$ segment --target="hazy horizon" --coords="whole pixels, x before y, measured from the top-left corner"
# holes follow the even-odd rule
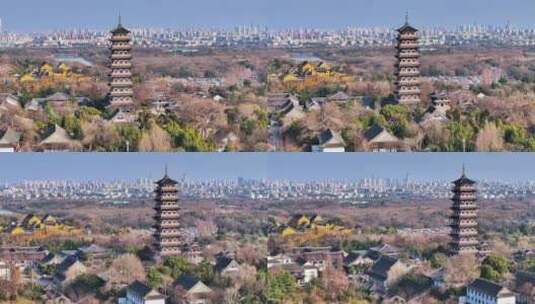
[[[239,0],[199,0],[195,1],[155,0],[103,0],[83,1],[61,0],[42,1],[34,0],[21,0],[19,1],[1,1],[0,6],[0,17],[6,30],[24,32],[79,28],[109,29],[117,23],[117,15],[122,14],[125,25],[132,27],[153,27],[172,28],[193,26],[226,28],[241,25],[251,24],[276,28],[297,28],[301,27],[338,28],[349,26],[378,26],[395,27],[403,23],[405,12],[409,10],[411,22],[417,26],[453,26],[463,24],[505,24],[509,22],[514,26],[535,26],[535,19],[531,17],[535,9],[535,3],[523,0],[500,1],[490,0],[439,0],[435,1],[413,0],[398,1],[382,0],[336,0],[332,1],[310,0],[259,0],[255,1]]]
[[[502,181],[535,181],[535,154],[527,153],[422,153],[399,154],[349,153],[344,154],[286,153],[184,153],[180,154],[154,153],[139,153],[121,154],[105,153],[29,154],[0,154],[1,183],[28,180],[132,180],[139,178],[149,178],[156,179],[162,177],[166,164],[170,175],[177,179],[183,176],[193,179],[218,179],[243,178],[304,181],[333,179],[334,180],[353,180],[365,177],[394,178],[402,179],[408,174],[411,180],[454,180],[460,176],[462,165],[466,164],[467,176],[477,180]]]

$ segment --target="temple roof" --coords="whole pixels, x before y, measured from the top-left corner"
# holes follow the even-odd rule
[[[453,182],[456,186],[467,185],[472,185],[476,183],[476,182],[466,177],[465,173],[465,169],[463,165],[462,173],[461,177]]]
[[[376,142],[400,142],[399,138],[398,138],[390,133],[383,127],[377,124],[375,124],[369,128],[365,133],[364,135],[367,140],[371,143]]]
[[[341,133],[336,132],[331,129],[327,129],[323,131],[318,135],[318,144],[322,146],[327,145],[346,146],[345,142],[340,134]]]
[[[476,290],[486,295],[491,297],[508,296],[513,296],[513,294],[506,288],[500,285],[490,281],[483,279],[479,278],[475,280],[467,287]]]
[[[113,34],[128,34],[131,32],[125,28],[121,25],[118,25],[118,26],[110,32]]]
[[[410,24],[407,23],[405,24],[401,27],[398,29],[396,30],[401,33],[406,32],[416,32],[419,30],[415,28],[410,25]]]
[[[166,172],[163,178],[157,181],[156,184],[160,185],[175,185],[179,182],[177,182],[169,177]]]
[[[405,24],[397,30],[397,31],[401,33],[406,32],[416,32],[419,30],[413,27],[409,24],[409,15],[407,11],[405,18]]]
[[[46,138],[40,143],[40,145],[47,144],[71,144],[73,141],[69,135],[68,134],[66,130],[57,125],[56,124],[54,132]]]
[[[19,143],[21,137],[21,133],[17,132],[14,130],[10,128],[9,128],[3,135],[0,139],[0,145],[15,145]]]
[[[123,27],[121,20],[121,16],[119,16],[119,19],[117,27],[110,32],[113,34],[129,34],[130,32],[130,31]]]

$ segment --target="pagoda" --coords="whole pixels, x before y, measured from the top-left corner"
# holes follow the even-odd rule
[[[397,30],[398,34],[396,46],[397,51],[396,55],[397,61],[395,65],[395,74],[396,78],[394,95],[398,103],[412,105],[420,102],[420,65],[419,56],[420,58],[417,29],[411,26],[408,21],[408,14],[407,14],[405,24]]]
[[[133,105],[134,101],[132,74],[132,48],[130,36],[130,31],[122,26],[121,17],[119,17],[119,21],[117,27],[111,31],[110,61],[109,61],[111,71],[109,75],[110,82],[109,83],[110,90],[109,95],[110,106],[113,108],[124,109]]]
[[[177,182],[168,177],[166,169],[165,177],[156,182],[157,187],[155,191],[156,195],[156,204],[155,208],[156,214],[154,218],[156,222],[154,226],[155,230],[154,235],[154,246],[157,256],[162,257],[180,255],[182,243],[179,219],[180,208],[178,204],[177,191]]]
[[[453,182],[454,186],[452,191],[453,193],[450,220],[450,228],[451,226],[449,247],[451,255],[467,253],[477,254],[479,246],[478,233],[476,195],[475,182],[466,177],[464,167],[463,172],[461,177]]]

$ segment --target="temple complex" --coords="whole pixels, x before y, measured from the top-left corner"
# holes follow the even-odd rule
[[[479,246],[478,235],[477,211],[475,182],[466,177],[463,166],[463,172],[460,178],[453,182],[454,185],[452,198],[453,204],[451,208],[450,225],[451,229],[450,234],[450,240],[449,247],[451,256],[464,253],[470,253],[477,254]]]
[[[179,220],[180,216],[179,212],[180,208],[178,204],[177,191],[177,182],[168,177],[166,169],[165,176],[160,180],[156,182],[157,187],[155,191],[156,195],[156,204],[155,208],[156,214],[154,218],[156,222],[154,226],[155,230],[154,235],[154,247],[157,257],[176,256],[181,254],[182,241]]]
[[[398,34],[397,42],[396,46],[397,52],[396,56],[397,60],[395,67],[395,74],[396,78],[394,94],[398,103],[405,104],[416,104],[420,102],[420,68],[419,56],[420,58],[417,30],[409,24],[407,15],[405,24],[397,30]]]
[[[109,96],[110,106],[114,108],[118,108],[123,109],[132,106],[134,102],[132,75],[132,49],[130,37],[130,31],[123,27],[121,23],[121,19],[119,16],[119,22],[117,27],[111,31],[111,36],[110,40],[111,44],[110,63],[110,69],[111,69],[109,86],[110,88]]]

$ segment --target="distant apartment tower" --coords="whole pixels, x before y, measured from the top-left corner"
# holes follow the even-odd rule
[[[396,78],[394,94],[398,103],[405,104],[416,104],[420,102],[420,65],[419,56],[420,58],[417,30],[409,24],[407,15],[405,24],[397,30],[398,34],[396,47],[397,51],[396,55],[397,61],[395,67],[395,74]]]
[[[166,172],[164,177],[160,180],[156,182],[157,187],[155,191],[156,195],[156,204],[155,208],[156,214],[154,218],[156,222],[154,226],[155,230],[154,235],[154,248],[158,257],[162,257],[180,255],[182,242],[181,237],[179,218],[180,218],[180,209],[177,196],[177,182],[168,177],[167,172]]]
[[[110,80],[109,85],[110,89],[109,96],[110,106],[113,108],[117,108],[121,109],[128,108],[133,105],[134,100],[133,95],[132,68],[132,48],[130,36],[130,31],[123,27],[121,22],[121,18],[119,16],[119,23],[115,29],[111,31],[110,62]]]
[[[478,253],[479,244],[478,237],[477,209],[476,200],[476,193],[475,182],[466,177],[464,167],[463,172],[461,177],[454,182],[451,212],[450,221],[450,240],[449,247],[451,256],[464,253]]]

